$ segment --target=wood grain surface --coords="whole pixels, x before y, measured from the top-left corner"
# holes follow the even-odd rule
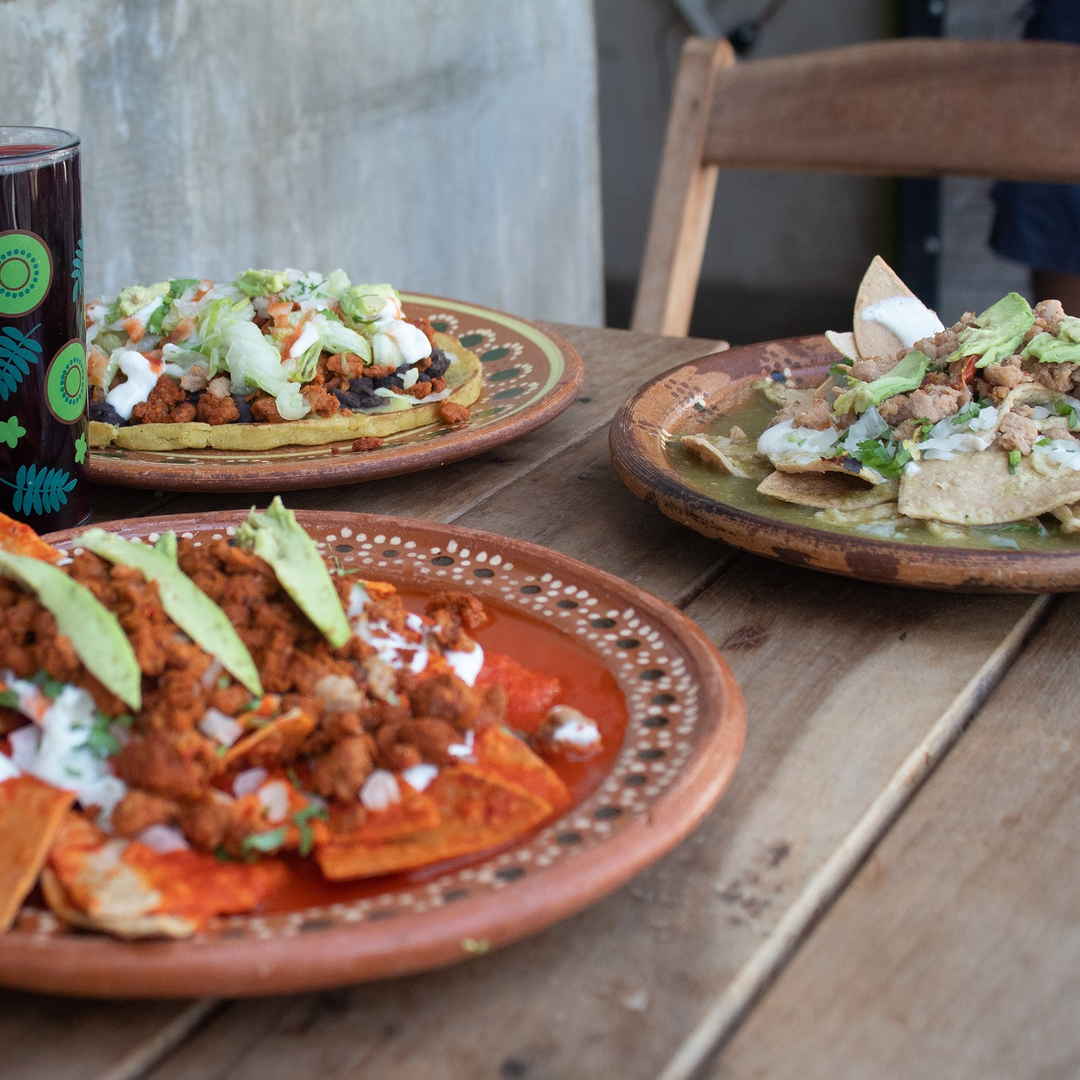
[[[951,971],[955,1042],[988,1046],[1002,1035],[987,1028],[974,1004],[956,1004],[977,976],[977,958],[1008,945],[996,977],[1002,984],[1038,967],[1035,948],[1056,935],[1072,950],[1065,898],[1076,863],[1026,936],[1004,943],[1009,917],[1025,918],[1018,899],[997,894],[998,856],[1021,859],[1008,878],[1045,888],[1054,862],[1025,852],[1020,841],[1052,822],[1060,867],[1069,853],[1065,694],[1065,658],[1080,602],[1028,596],[994,597],[917,592],[842,579],[744,554],[691,532],[633,497],[618,481],[607,458],[607,420],[633,388],[660,371],[716,349],[716,343],[561,326],[586,361],[582,398],[548,427],[477,459],[416,476],[290,496],[290,506],[418,515],[528,538],[620,575],[688,612],[721,649],[743,687],[748,719],[745,753],[729,790],[701,827],[681,846],[612,896],[533,938],[441,971],[322,993],[259,1000],[140,1005],[2,994],[0,1044],[14,1054],[15,1076],[92,1080],[241,1080],[389,1078],[687,1078],[715,1068],[724,1076],[810,1075],[797,1035],[813,1036],[810,1006],[840,1033],[855,1015],[874,1016],[892,1072],[853,1071],[859,1047],[834,1035],[829,1075],[905,1075],[911,1052],[895,1025],[899,999],[918,1005],[920,983]],[[167,495],[100,490],[96,502],[100,518],[245,506],[243,496]],[[1036,738],[1041,754],[1031,766],[994,739],[965,766],[958,765],[986,723],[1016,729],[1016,719],[1056,711],[1061,717],[1011,739]],[[967,804],[985,815],[994,769],[1010,774],[1009,827],[992,815],[966,855],[959,851]],[[942,829],[921,806],[954,773]],[[969,958],[951,970],[940,936],[949,927]],[[1053,796],[1036,784],[1041,760],[1063,770]],[[876,923],[887,898],[885,922],[906,932],[883,950]],[[888,894],[870,878],[887,852]],[[965,891],[981,884],[982,916],[977,913]],[[956,896],[962,905],[945,923],[941,913]],[[926,1007],[918,1006],[909,1023],[926,1021]],[[995,934],[982,943],[979,928],[993,925]],[[908,972],[894,987],[888,972]]]

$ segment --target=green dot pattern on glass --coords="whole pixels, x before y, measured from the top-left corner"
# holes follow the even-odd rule
[[[86,404],[87,386],[86,356],[84,347],[80,341],[74,340],[69,342],[59,351],[50,364],[46,378],[46,398],[49,409],[57,419],[66,424],[76,423],[81,417]]]
[[[10,231],[0,234],[0,316],[14,317],[26,314],[37,308],[45,298],[52,280],[52,260],[48,249],[40,237],[28,232]]]

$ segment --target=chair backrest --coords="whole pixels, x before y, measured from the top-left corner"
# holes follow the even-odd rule
[[[1080,182],[1080,46],[1052,42],[913,39],[883,41],[780,58],[737,62],[728,42],[691,38],[685,44],[676,82],[632,322],[635,330],[683,336],[688,330],[720,168],[830,172],[882,176],[962,176],[1054,182]]]

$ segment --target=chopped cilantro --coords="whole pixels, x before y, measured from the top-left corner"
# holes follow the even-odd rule
[[[326,819],[328,815],[327,809],[322,805],[315,803],[311,803],[294,814],[292,819],[300,833],[298,852],[302,857],[310,854],[314,844],[314,833],[309,823],[312,818]]]
[[[876,471],[886,478],[895,478],[900,475],[905,465],[913,459],[913,453],[905,446],[900,446],[894,441],[884,442],[877,440],[865,440],[858,443],[853,456],[863,465]]]
[[[169,291],[168,295],[171,300],[180,297],[188,288],[199,285],[199,280],[191,278],[174,279],[169,281]]]
[[[851,364],[846,361],[836,361],[828,368],[828,373],[838,380],[846,380],[850,372]]]
[[[271,853],[278,850],[284,844],[287,834],[287,828],[283,826],[275,830],[263,833],[258,833],[247,836],[242,842],[242,850],[246,853]]]
[[[1055,409],[1056,414],[1068,418],[1068,428],[1075,431],[1080,425],[1080,418],[1075,407],[1063,401],[1056,402]]]
[[[253,698],[246,703],[241,711],[244,712],[251,712],[256,711],[261,707],[263,699],[261,698]]]
[[[1020,451],[1014,449],[1009,452],[1008,458],[1010,474],[1015,474],[1020,463],[1022,455]]]
[[[951,418],[951,423],[957,426],[970,420],[978,416],[981,410],[979,404],[972,402],[964,409]]]
[[[58,697],[64,689],[64,683],[43,672],[34,676],[32,680],[35,685],[40,689],[44,696],[52,700]]]
[[[20,701],[19,695],[16,691],[9,689],[0,690],[0,706],[14,709],[18,709]]]
[[[94,723],[90,730],[86,743],[87,747],[97,756],[103,759],[119,754],[120,746],[117,740],[110,730],[111,724],[108,718],[99,713],[96,715]]]
[[[218,861],[225,862],[232,862],[237,861],[224,847],[220,846],[214,850],[213,855]]]
[[[227,689],[231,684],[231,678],[227,675],[222,675],[217,680],[216,685],[218,689]]]
[[[1047,447],[1054,445],[1051,439],[1047,437],[1043,437],[1035,441],[1034,445],[1042,447]]]

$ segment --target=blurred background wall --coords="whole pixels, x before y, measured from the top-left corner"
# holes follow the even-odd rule
[[[87,281],[90,292],[112,292],[124,284],[178,276],[231,276],[249,266],[345,269],[354,280],[388,281],[403,289],[468,299],[522,315],[598,325],[603,317],[594,17],[591,0],[415,0],[394,3],[349,0],[0,0],[0,123],[57,126],[77,131],[83,138]]]
[[[786,0],[777,7],[768,0],[596,0],[599,63],[605,259],[609,323],[626,326],[642,255],[679,49],[692,27],[684,12],[697,12],[722,35],[774,8],[747,59],[765,58],[868,41],[896,34],[906,18],[918,24],[936,25],[945,36],[984,38],[1019,36],[1021,0]],[[743,342],[849,326],[855,289],[873,254],[895,256],[896,190],[888,181],[823,175],[728,171],[721,176],[691,333]],[[987,181],[947,180],[940,186],[940,228],[917,238],[935,258],[938,275],[937,306],[947,323],[968,309],[981,310],[1012,288],[1026,288],[1025,269],[996,256],[987,246],[991,211]]]
[[[132,281],[182,275],[229,276],[249,265],[345,268],[354,279],[386,279],[402,288],[469,299],[528,317],[625,326],[636,284],[680,45],[692,28],[685,11],[697,11],[720,35],[775,8],[749,57],[761,58],[870,40],[896,33],[903,11],[936,20],[945,35],[970,37],[1017,37],[1022,0],[781,0],[616,0],[180,0],[0,0],[0,121],[72,127],[84,137],[88,287],[105,293]],[[874,253],[895,254],[896,193],[888,183],[857,178],[730,172],[721,179],[693,332],[739,342],[846,326],[857,281]],[[937,306],[948,321],[1026,282],[1024,270],[990,253],[988,183],[948,180],[942,185],[938,228],[916,240],[932,249],[938,276]]]

